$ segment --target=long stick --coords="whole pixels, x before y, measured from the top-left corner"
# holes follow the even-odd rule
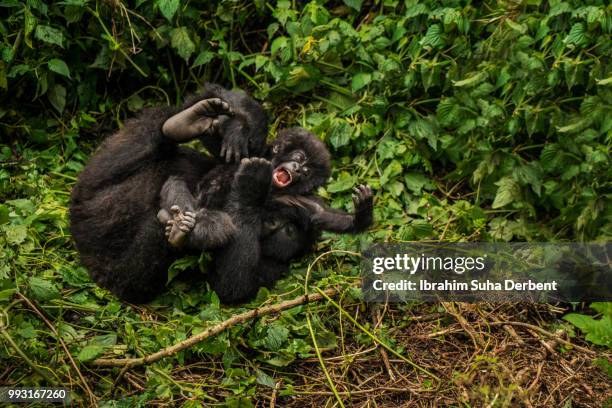
[[[165,357],[173,355],[194,345],[208,338],[218,334],[231,327],[257,317],[283,311],[306,303],[319,301],[328,297],[334,296],[338,291],[333,287],[322,292],[298,297],[294,299],[248,311],[234,316],[204,331],[171,346],[165,348],[157,352],[143,357],[137,358],[107,359],[96,359],[88,364],[104,367],[122,367],[126,366],[130,367],[148,364],[155,362]]]

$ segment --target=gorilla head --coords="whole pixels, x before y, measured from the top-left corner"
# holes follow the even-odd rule
[[[273,168],[272,183],[275,191],[291,195],[308,193],[325,184],[331,174],[331,160],[330,155],[324,143],[313,134],[301,128],[291,128],[280,131],[278,136],[271,146],[272,157],[271,162]]]

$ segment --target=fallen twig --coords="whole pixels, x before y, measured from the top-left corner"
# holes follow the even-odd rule
[[[276,304],[255,309],[236,315],[202,332],[192,336],[180,342],[165,348],[157,352],[143,357],[137,358],[105,359],[96,359],[88,364],[104,367],[122,367],[126,366],[131,367],[153,363],[165,357],[173,355],[194,345],[210,337],[214,336],[235,325],[257,317],[278,312],[311,302],[319,301],[327,297],[334,296],[338,291],[333,287],[322,292],[326,295],[318,293],[302,296]]]

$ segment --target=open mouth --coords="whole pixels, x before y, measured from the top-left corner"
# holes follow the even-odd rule
[[[292,177],[290,172],[285,169],[281,167],[279,167],[274,170],[272,177],[274,184],[278,187],[282,188],[288,186],[292,181]]]

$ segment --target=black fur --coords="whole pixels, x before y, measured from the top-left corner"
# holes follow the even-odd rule
[[[81,174],[72,192],[70,214],[72,235],[83,262],[95,282],[111,291],[121,299],[136,302],[148,301],[162,290],[166,281],[168,266],[182,254],[169,245],[156,217],[160,204],[160,191],[169,177],[176,176],[185,182],[189,189],[194,191],[203,174],[208,173],[220,163],[215,157],[206,157],[192,149],[181,147],[161,133],[164,122],[180,110],[173,108],[154,108],[143,111],[136,119],[129,120],[122,129],[104,141]],[[212,85],[200,96],[186,101],[183,110],[203,99],[220,98],[231,104],[240,115],[226,119],[218,130],[202,138],[203,144],[211,154],[218,157],[225,142],[231,143],[231,139],[248,140],[249,154],[262,154],[267,132],[265,111],[259,105],[245,94],[234,92]],[[220,134],[229,135],[227,140],[220,138]],[[233,173],[224,178],[231,180]]]

